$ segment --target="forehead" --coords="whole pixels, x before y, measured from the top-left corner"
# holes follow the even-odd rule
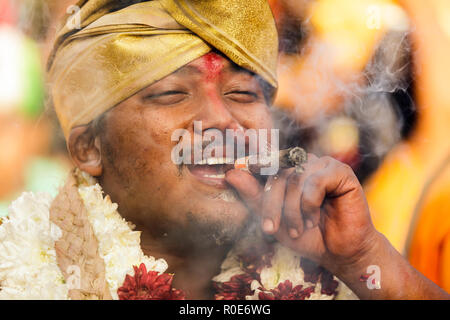
[[[237,65],[227,58],[215,52],[210,52],[198,58],[174,72],[174,74],[183,74],[187,72],[192,73],[192,72],[205,75],[209,78],[213,78],[223,72],[241,73],[251,75],[253,75],[253,73]]]
[[[231,64],[230,60],[227,58],[214,52],[210,52],[206,54],[189,63],[188,66],[193,66],[201,69],[207,71],[216,71],[222,69],[222,68],[230,66]]]

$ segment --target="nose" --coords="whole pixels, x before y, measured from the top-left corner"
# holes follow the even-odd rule
[[[203,130],[216,129],[225,132],[225,130],[243,131],[244,130],[238,119],[236,119],[230,111],[223,98],[214,88],[209,88],[205,95],[203,101],[202,112],[198,116],[197,121],[202,121]]]

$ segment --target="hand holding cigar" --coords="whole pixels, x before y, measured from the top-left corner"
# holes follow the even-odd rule
[[[305,150],[299,147],[291,147],[293,148],[284,149],[264,156],[258,155],[252,155],[241,158],[236,159],[234,163],[230,165],[227,169],[238,169],[247,171],[255,175],[261,175],[261,169],[269,167],[273,165],[274,161],[279,164],[279,169],[296,168],[296,173],[301,173],[304,171],[303,164],[307,162],[307,154]],[[277,157],[278,159],[274,158]]]

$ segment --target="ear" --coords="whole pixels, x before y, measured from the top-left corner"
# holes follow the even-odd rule
[[[72,129],[68,141],[68,147],[70,155],[76,166],[81,170],[95,177],[102,174],[101,143],[99,137],[95,137],[89,126],[81,126]]]

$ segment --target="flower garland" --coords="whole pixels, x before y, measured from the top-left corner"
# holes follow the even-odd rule
[[[78,189],[80,195],[88,212],[88,217],[93,229],[99,244],[99,251],[101,258],[105,261],[106,277],[111,295],[114,299],[118,299],[117,291],[124,281],[126,275],[133,271],[133,266],[138,266],[142,264],[149,270],[164,273],[168,267],[167,262],[163,259],[157,259],[144,255],[140,245],[140,236],[141,232],[132,230],[134,227],[121,217],[117,210],[118,205],[111,202],[109,196],[103,197],[102,190],[99,184],[90,176],[82,172],[79,176],[80,183]]]
[[[56,253],[54,247],[55,242],[61,235],[61,230],[49,220],[49,210],[52,200],[50,196],[45,194],[24,193],[10,205],[8,218],[3,218],[0,227],[0,299],[68,299],[68,288],[56,261]]]
[[[217,292],[215,298],[219,300],[239,300],[243,299],[252,300],[320,300],[343,299],[356,299],[355,295],[337,278],[328,271],[280,244],[268,242],[257,228],[253,228],[246,237],[237,243],[222,264],[221,273],[213,279],[214,285]]]
[[[352,292],[341,282],[324,269],[319,267],[278,243],[269,243],[257,228],[253,228],[245,238],[241,239],[229,253],[222,265],[220,274],[212,279],[216,291],[215,298],[220,300],[243,299],[316,299],[355,298]],[[69,288],[56,262],[55,243],[61,236],[61,230],[49,220],[49,210],[52,200],[50,196],[41,194],[25,193],[12,204],[9,211],[9,216],[0,223],[0,299],[69,299]],[[144,255],[140,245],[140,231],[133,231],[133,226],[120,216],[117,204],[111,202],[109,196],[104,196],[101,188],[95,179],[77,170],[78,192],[88,213],[88,218],[98,242],[100,257],[104,260],[106,279],[111,296],[115,299],[185,299],[183,291],[172,288],[173,275],[164,273],[168,267],[166,260]]]
[[[183,291],[172,288],[173,276],[165,273],[159,274],[155,271],[147,272],[146,268],[143,262],[138,269],[135,265],[134,268],[135,276],[127,275],[122,287],[118,288],[118,295],[120,300],[185,300],[185,295]]]

